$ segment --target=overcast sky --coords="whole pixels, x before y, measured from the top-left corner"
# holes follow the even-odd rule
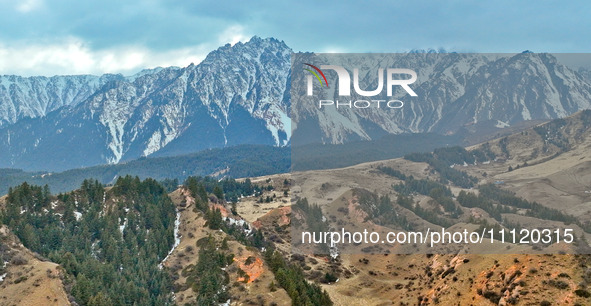
[[[121,73],[130,74],[145,68],[174,65],[185,66],[193,62],[198,63],[210,51],[223,44],[249,40],[250,36],[271,37],[283,40],[295,51],[336,52],[399,52],[414,49],[443,48],[450,51],[467,52],[520,52],[527,49],[537,52],[591,52],[591,23],[589,2],[539,1],[394,1],[378,0],[350,1],[308,1],[290,2],[263,0],[259,1],[137,0],[66,1],[62,0],[0,0],[0,74],[36,75]]]

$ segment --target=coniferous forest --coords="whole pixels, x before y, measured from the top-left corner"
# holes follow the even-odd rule
[[[41,187],[24,183],[9,190],[4,209],[0,211],[0,222],[8,226],[26,247],[43,257],[60,265],[64,270],[64,284],[71,301],[81,305],[161,305],[174,304],[172,276],[160,265],[174,244],[174,232],[176,209],[168,194],[174,187],[176,180],[157,181],[152,179],[141,180],[137,177],[126,176],[118,179],[115,185],[107,188],[95,180],[85,180],[79,189],[71,192],[52,195],[47,186]],[[202,213],[210,229],[223,231],[244,246],[267,250],[264,257],[271,269],[278,284],[286,290],[294,305],[332,305],[327,293],[316,284],[308,282],[300,268],[286,262],[272,244],[264,239],[262,232],[253,228],[247,233],[239,226],[226,223],[218,209],[212,209],[207,203],[212,201],[222,203],[234,202],[243,195],[259,195],[263,189],[270,190],[271,186],[254,185],[249,179],[239,182],[232,179],[218,180],[207,177],[190,177],[183,183],[196,202],[195,209]],[[197,305],[216,305],[225,301],[228,297],[228,277],[223,268],[232,263],[233,254],[228,253],[225,240],[220,244],[210,237],[197,245],[199,252],[199,261],[183,270],[197,297]]]
[[[32,186],[25,183],[9,191],[5,209],[2,213],[2,220],[20,239],[24,246],[61,265],[66,270],[64,282],[69,293],[79,305],[164,305],[171,302],[172,285],[167,273],[159,268],[159,264],[166,256],[174,242],[175,207],[162,186],[152,179],[141,180],[128,176],[117,180],[116,184],[109,190],[96,181],[85,180],[79,190],[53,196],[47,187]]]

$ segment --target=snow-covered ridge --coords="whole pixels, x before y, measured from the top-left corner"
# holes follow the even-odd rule
[[[318,138],[327,143],[342,143],[354,139],[371,139],[372,135],[426,132],[452,134],[464,126],[491,123],[498,128],[512,126],[523,120],[560,118],[591,106],[591,84],[587,78],[556,61],[551,54],[519,54],[512,56],[488,57],[481,54],[448,54],[410,53],[388,63],[375,62],[380,67],[413,67],[420,77],[413,86],[419,96],[416,101],[408,101],[400,111],[388,112],[375,109],[358,111],[347,109],[319,111],[316,105],[289,104],[289,81],[302,71],[296,69],[290,74],[292,50],[280,40],[254,37],[250,41],[221,47],[210,53],[199,65],[150,69],[129,77],[119,75],[22,78],[14,76],[0,76],[0,148],[0,167],[34,170],[56,171],[108,163],[119,163],[147,156],[167,156],[185,154],[211,148],[248,144],[284,146],[292,144],[292,131],[305,130],[304,122],[320,129]],[[374,67],[365,62],[363,66],[369,83],[375,83]],[[34,119],[22,120],[26,116]]]
[[[288,101],[283,98],[287,88],[291,51],[284,43],[275,39],[263,39],[255,37],[248,42],[224,46],[210,53],[202,63],[181,68],[173,67],[148,70],[129,77],[113,76],[101,84],[96,77],[84,76],[95,82],[82,101],[70,99],[44,111],[27,111],[24,116],[38,117],[29,124],[19,121],[18,116],[13,115],[10,120],[18,122],[0,129],[0,146],[11,147],[10,151],[0,152],[0,167],[20,168],[46,170],[61,170],[107,163],[117,163],[146,156],[171,155],[191,153],[205,149],[243,144],[263,144],[279,146],[288,145],[291,135],[291,124]],[[64,149],[64,153],[78,155],[67,159],[53,160],[42,152],[55,151],[56,146]],[[9,109],[4,113],[11,113],[12,105],[3,102],[0,89],[0,115],[3,107]],[[85,147],[70,148],[83,139]],[[27,101],[19,104],[26,105],[36,97],[22,98]],[[30,160],[40,160],[38,165],[31,166]],[[15,139],[23,140],[16,145]],[[47,164],[55,168],[47,169]],[[72,142],[73,137],[80,139]],[[65,105],[69,108],[58,108]]]
[[[4,75],[0,76],[0,126],[8,124],[14,123],[23,118],[28,117],[32,118],[45,116],[50,112],[64,106],[74,106],[84,101],[107,82],[124,78],[120,75],[107,74],[102,76],[85,75],[42,77],[23,77],[12,75]]]

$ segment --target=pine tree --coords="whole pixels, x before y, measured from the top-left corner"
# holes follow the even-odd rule
[[[88,306],[109,306],[113,305],[113,303],[111,299],[105,293],[101,291],[90,299],[88,303]]]
[[[221,186],[217,185],[216,185],[213,190],[213,193],[220,202],[223,202],[224,200],[224,192]]]

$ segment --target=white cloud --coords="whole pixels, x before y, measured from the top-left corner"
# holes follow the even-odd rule
[[[326,47],[325,47],[318,52],[323,53],[346,53],[347,51],[346,49],[341,47],[335,46],[328,46]]]
[[[245,41],[249,38],[244,33],[244,29],[240,26],[230,26],[218,36],[217,41],[203,43],[198,45],[168,50],[159,51],[151,50],[145,47],[136,45],[120,46],[99,50],[93,50],[89,45],[79,38],[71,37],[58,42],[46,44],[26,44],[15,46],[4,46],[0,44],[0,74],[14,74],[23,76],[42,75],[48,76],[70,74],[88,74],[121,73],[125,75],[133,74],[143,69],[148,68],[174,66],[184,67],[192,63],[196,64],[202,61],[209,52],[226,43],[234,44],[240,41]]]
[[[16,1],[17,3],[15,7],[16,10],[22,13],[26,13],[30,12],[39,8],[44,4],[41,0],[23,0],[21,1]]]
[[[244,42],[248,40],[250,37],[244,33],[244,27],[240,25],[232,25],[234,26],[230,26],[223,31],[218,37],[218,43],[221,45],[228,43],[232,44],[233,45],[240,41]]]

